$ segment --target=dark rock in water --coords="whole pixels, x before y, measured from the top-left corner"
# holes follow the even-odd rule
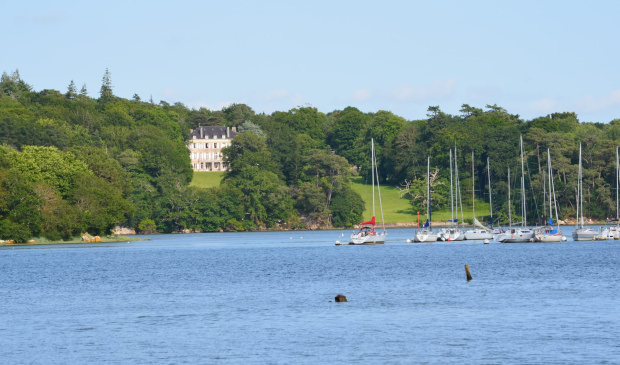
[[[347,300],[346,296],[342,295],[343,294],[339,294],[335,297],[335,301],[338,302],[347,302]]]

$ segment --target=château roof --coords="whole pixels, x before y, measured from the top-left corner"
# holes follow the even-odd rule
[[[190,132],[190,139],[232,139],[237,133],[235,126],[233,128],[222,126],[200,126]]]

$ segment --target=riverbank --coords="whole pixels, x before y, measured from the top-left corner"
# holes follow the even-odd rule
[[[39,245],[71,244],[80,244],[103,243],[129,242],[132,241],[146,241],[150,239],[138,238],[139,237],[118,236],[106,236],[102,237],[97,241],[84,241],[81,236],[79,237],[75,237],[70,240],[62,241],[64,240],[56,241],[49,240],[43,237],[37,237],[32,239],[27,242],[21,243],[14,243],[9,240],[0,240],[0,246],[16,246]]]

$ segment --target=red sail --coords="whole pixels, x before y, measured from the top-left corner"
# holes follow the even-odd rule
[[[375,224],[375,217],[374,215],[370,221],[361,223],[361,225],[370,225],[374,226]]]

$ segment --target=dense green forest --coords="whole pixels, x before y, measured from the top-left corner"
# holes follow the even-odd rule
[[[384,184],[399,186],[411,204],[411,212],[425,209],[426,160],[429,155],[434,174],[432,209],[450,209],[450,149],[456,149],[464,206],[471,205],[472,160],[478,199],[488,199],[487,157],[490,163],[494,211],[505,220],[508,207],[507,192],[510,183],[513,198],[519,196],[521,169],[519,139],[522,134],[525,146],[528,223],[533,224],[543,219],[543,192],[548,148],[550,150],[561,217],[574,217],[579,146],[583,147],[585,215],[599,220],[616,215],[616,147],[620,141],[620,119],[604,123],[580,123],[574,112],[556,113],[526,121],[494,104],[479,108],[463,105],[458,116],[444,113],[439,106],[429,106],[426,119],[409,121],[388,111],[364,113],[352,106],[325,114],[310,106],[260,115],[244,104],[234,104],[218,111],[190,109],[181,103],[143,101],[137,94],[130,100],[114,96],[110,73],[106,70],[97,96],[90,96],[85,84],[79,91],[72,80],[65,91],[49,90],[34,91],[17,72],[1,75],[0,87],[0,238],[24,242],[32,237],[46,237],[53,240],[68,239],[83,232],[104,235],[117,225],[135,228],[138,232],[229,231],[271,228],[348,227],[360,221],[365,202],[351,188],[350,177],[359,174],[369,182],[370,142],[374,138],[380,178]],[[191,129],[203,125],[235,126],[241,132],[223,153],[229,168],[218,188],[205,189],[189,186],[193,175],[185,142]],[[513,171],[511,181],[507,181],[507,169]]]

